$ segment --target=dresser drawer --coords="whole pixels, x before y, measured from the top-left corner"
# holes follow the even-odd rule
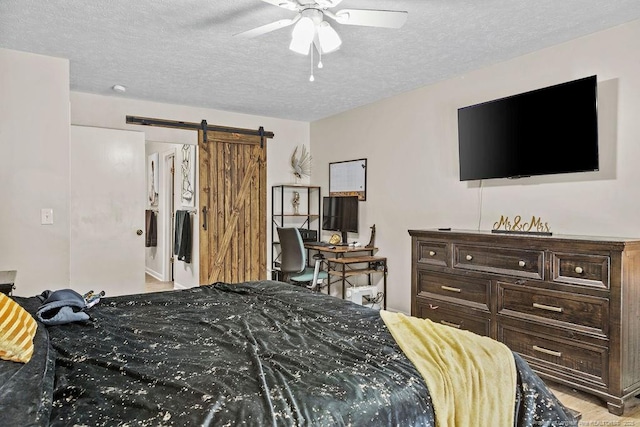
[[[508,248],[462,245],[454,245],[454,268],[477,271],[488,272],[532,279],[543,279],[544,273],[544,252],[536,250],[510,249]]]
[[[471,310],[464,311],[459,308],[455,308],[450,306],[445,303],[437,303],[433,301],[429,302],[421,299],[417,303],[417,311],[416,316],[421,318],[428,319],[434,322],[460,329],[465,330],[484,336],[490,336],[490,327],[491,323],[489,318]]]
[[[417,240],[417,262],[420,264],[425,264],[441,266],[449,266],[449,261],[447,255],[447,247],[446,243]]]
[[[556,339],[554,337],[537,334],[518,328],[505,327],[499,324],[499,339],[511,349],[521,355],[536,369],[541,367],[547,370],[563,372],[564,376],[568,374],[567,369],[581,374],[580,378],[587,378],[600,385],[606,385],[608,381],[607,367],[608,363],[608,352],[607,348],[582,343],[578,340],[571,341]]]
[[[418,295],[448,299],[453,302],[461,304],[470,304],[475,306],[480,309],[489,310],[491,284],[490,280],[482,278],[474,278],[458,275],[438,273],[417,269],[417,291]]]
[[[560,253],[554,252],[552,255],[552,276],[554,281],[572,284],[605,288],[609,288],[610,257],[602,255],[594,255],[578,254]]]
[[[609,300],[604,298],[535,288],[498,282],[498,313],[516,315],[523,314],[537,317],[539,322],[548,323],[549,319],[559,322],[563,322],[583,331],[598,334],[606,337],[609,332]]]

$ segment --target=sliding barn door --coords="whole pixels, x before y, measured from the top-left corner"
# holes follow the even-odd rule
[[[266,139],[251,135],[223,132],[207,131],[206,143],[203,139],[203,132],[199,130],[199,158],[200,224],[200,284],[209,284],[219,281],[231,283],[266,279],[266,145]]]

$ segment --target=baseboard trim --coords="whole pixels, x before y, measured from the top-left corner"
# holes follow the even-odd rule
[[[164,281],[162,274],[159,273],[147,267],[145,269],[145,273],[148,274],[153,277],[159,281]]]

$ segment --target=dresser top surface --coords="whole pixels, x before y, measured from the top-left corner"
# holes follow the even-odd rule
[[[536,239],[540,241],[563,241],[617,243],[625,244],[630,243],[640,244],[640,237],[633,238],[627,237],[593,236],[552,234],[554,235],[539,235],[523,233],[494,233],[488,230],[472,230],[454,229],[450,230],[428,229],[409,229],[408,232],[411,236],[427,236],[431,238],[441,238],[448,239],[453,238],[464,239],[475,239],[494,238],[520,240],[525,239]]]

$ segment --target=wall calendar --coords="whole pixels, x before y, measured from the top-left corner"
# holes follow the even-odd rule
[[[366,200],[366,185],[367,159],[348,160],[347,161],[335,162],[329,164],[329,196],[358,196],[360,201]]]

